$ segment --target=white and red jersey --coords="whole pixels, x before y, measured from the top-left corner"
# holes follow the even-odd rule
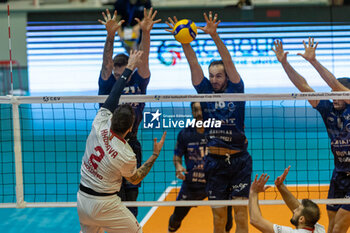
[[[275,224],[274,224],[273,228],[275,233],[325,233],[325,227],[317,223],[314,228],[315,229],[302,228],[304,229],[293,229],[289,227],[282,226]]]
[[[136,171],[136,156],[129,144],[123,139],[112,133],[110,129],[112,114],[107,108],[101,108],[98,112],[93,122],[91,131],[86,142],[86,147],[81,167],[81,184],[99,193],[113,193],[119,191],[122,181],[122,177],[130,177],[134,175]]]

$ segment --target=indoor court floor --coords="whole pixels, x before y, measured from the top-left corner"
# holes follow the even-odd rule
[[[211,208],[207,206],[200,206],[191,209],[189,213],[183,221],[181,226],[177,233],[213,233],[213,226]],[[147,215],[141,223],[143,226],[143,233],[166,233],[169,219],[175,207],[157,207],[159,208],[154,208],[149,212],[153,214]],[[273,223],[279,224],[280,225],[293,227],[290,222],[292,215],[291,211],[287,207],[286,205],[261,205],[261,210],[264,217]],[[321,218],[319,223],[327,228],[328,224],[328,219],[326,209],[326,205],[319,205],[321,210]],[[165,200],[172,201],[177,198],[174,191],[165,197]],[[275,193],[271,192],[264,195],[266,199],[275,199]],[[249,233],[258,233],[260,232],[249,224]],[[329,189],[325,186],[322,186],[321,189]],[[299,194],[304,195],[299,188]],[[234,232],[234,225],[231,232]],[[277,200],[282,197],[277,196]],[[350,229],[346,232],[350,233]],[[293,191],[293,188],[289,189]],[[297,194],[294,191],[293,194]],[[260,200],[262,199],[262,193]],[[311,191],[309,186],[309,190]],[[316,194],[316,192],[312,192]]]

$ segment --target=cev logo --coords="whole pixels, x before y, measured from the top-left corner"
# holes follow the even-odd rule
[[[60,97],[54,97],[44,96],[43,99],[44,102],[54,101],[58,101],[62,98]]]

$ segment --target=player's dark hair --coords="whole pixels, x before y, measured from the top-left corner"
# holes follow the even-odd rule
[[[346,77],[341,77],[343,78],[339,78],[337,79],[341,84],[349,89],[350,89],[350,78]]]
[[[135,116],[134,111],[130,105],[128,104],[121,104],[114,112],[111,121],[111,130],[115,133],[120,133],[122,134],[132,127],[134,120]]]
[[[212,66],[219,65],[223,65],[224,67],[224,64],[222,60],[215,60],[211,62],[209,66],[209,68]]]
[[[120,67],[125,66],[128,64],[129,56],[125,55],[127,54],[120,53],[122,54],[118,54],[113,58],[113,62],[114,66]]]
[[[305,224],[306,226],[314,228],[315,224],[319,221],[320,217],[320,210],[317,204],[312,201],[308,199],[303,199],[302,202],[302,206],[304,207],[301,212],[301,216],[304,216],[305,218]]]

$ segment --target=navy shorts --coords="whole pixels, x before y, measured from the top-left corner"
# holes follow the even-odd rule
[[[247,151],[232,155],[227,160],[225,156],[209,154],[206,158],[204,169],[207,183],[206,190],[209,200],[229,200],[235,197],[249,197],[249,192],[251,183],[252,165],[252,159],[248,152]]]
[[[334,170],[332,176],[328,194],[328,199],[341,198],[349,198],[350,200],[350,175],[349,173],[341,172],[337,172]],[[327,210],[333,211],[337,211],[341,208],[350,211],[350,205],[348,204],[335,204],[333,205],[327,205]]]
[[[195,188],[191,187],[191,184],[186,184],[188,183],[183,182],[179,193],[176,200],[178,201],[181,200],[202,200],[206,198],[207,197],[205,189],[205,187],[204,185],[201,189],[200,187]]]

